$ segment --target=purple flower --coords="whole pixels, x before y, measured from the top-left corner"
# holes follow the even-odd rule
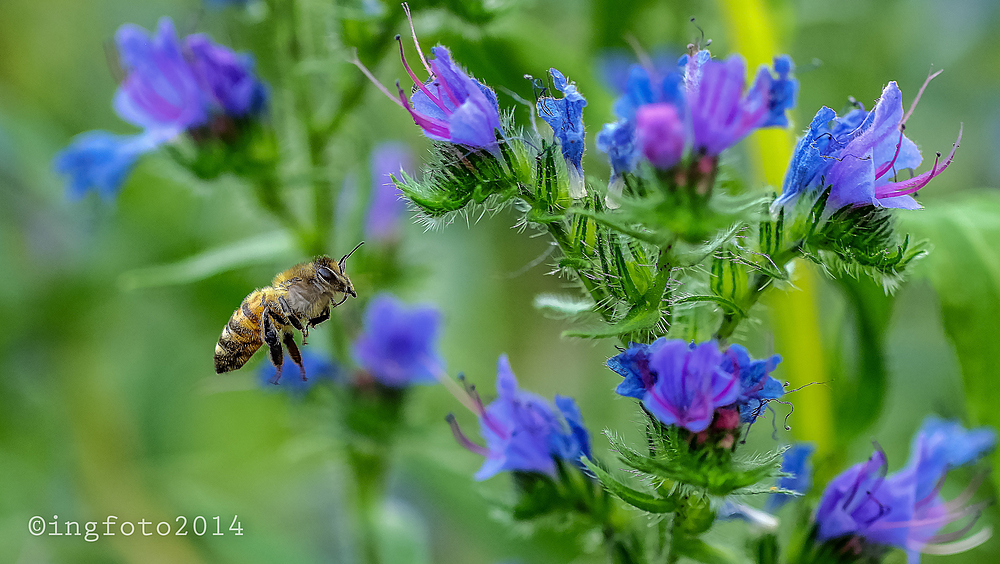
[[[586,194],[583,179],[582,159],[585,147],[585,133],[582,112],[587,103],[586,99],[579,93],[574,83],[569,83],[563,74],[554,67],[550,71],[555,88],[564,94],[563,98],[543,97],[537,101],[537,109],[540,117],[550,125],[559,141],[563,155],[566,161],[571,181],[570,191],[572,198],[583,198]]]
[[[866,205],[917,210],[921,207],[911,195],[925,186],[951,164],[962,135],[961,129],[952,150],[942,163],[938,157],[930,170],[905,180],[895,181],[897,171],[918,168],[923,157],[914,143],[903,134],[905,121],[900,90],[894,81],[887,85],[872,111],[856,108],[840,119],[832,109],[824,107],[819,110],[805,135],[797,144],[783,186],[783,194],[774,204],[778,206],[795,201],[800,194],[831,188],[829,203],[833,207]]]
[[[590,439],[575,401],[568,397],[556,396],[555,407],[543,398],[535,394],[520,390],[506,355],[501,355],[498,361],[496,386],[497,398],[484,408],[473,390],[479,418],[480,433],[486,442],[485,448],[469,440],[460,429],[453,416],[449,416],[448,421],[457,440],[469,450],[485,457],[484,464],[474,477],[478,480],[485,480],[503,471],[537,472],[554,476],[556,472],[556,458],[577,463],[582,456],[590,457]]]
[[[415,384],[432,383],[436,381],[436,371],[443,370],[444,362],[436,350],[441,314],[432,306],[420,306],[408,307],[391,295],[382,294],[375,297],[368,305],[364,315],[363,330],[353,344],[354,357],[360,366],[367,371],[381,384],[392,387],[404,387]]]
[[[449,50],[440,45],[430,49],[434,59],[428,64],[414,32],[413,38],[421,61],[430,76],[426,81],[420,80],[405,59],[402,44],[397,34],[403,66],[418,89],[407,101],[406,93],[397,81],[397,96],[392,95],[358,59],[351,61],[385,94],[408,111],[427,137],[434,140],[464,145],[473,148],[481,148],[494,151],[497,147],[496,131],[501,129],[497,99],[492,90],[470,76],[453,62]],[[404,8],[409,19],[409,9],[404,2]]]
[[[203,34],[195,34],[185,38],[184,44],[191,57],[191,65],[197,76],[203,92],[208,96],[212,111],[236,118],[259,114],[266,108],[268,101],[267,87],[254,73],[255,62],[252,56],[244,53],[237,53],[226,47],[212,42],[210,38]]]
[[[191,127],[207,123],[208,111],[204,93],[194,70],[182,52],[181,45],[171,19],[164,17],[159,22],[155,35],[150,36],[146,30],[134,24],[126,24],[120,27],[116,35],[116,41],[125,77],[115,96],[114,105],[116,111],[121,118],[150,132],[159,132],[163,140],[168,140]]]
[[[400,143],[385,143],[376,147],[372,155],[371,168],[372,185],[370,202],[365,223],[365,238],[383,242],[395,241],[399,236],[400,220],[406,210],[406,204],[402,197],[402,193],[392,180],[391,175],[398,175],[401,171],[412,172],[412,153],[407,145]]]
[[[277,382],[273,382],[277,373],[276,368],[269,362],[263,363],[258,371],[258,380],[261,386],[269,390],[281,390],[293,394],[300,395],[305,393],[323,379],[338,379],[340,375],[340,368],[323,356],[304,349],[301,357],[307,379],[303,379],[297,375],[286,375]],[[291,358],[286,355],[284,365],[293,364]]]
[[[658,103],[641,106],[636,115],[636,124],[637,140],[644,156],[654,167],[664,170],[671,168],[681,159],[685,144],[684,126],[678,114],[675,106],[667,103]]]
[[[90,131],[77,136],[69,146],[56,155],[53,161],[54,170],[69,177],[67,188],[70,198],[75,199],[81,198],[89,189],[94,188],[102,198],[112,198],[124,183],[139,156],[156,148],[156,142],[147,135],[124,136],[102,131]]]
[[[782,383],[769,375],[781,361],[780,355],[773,355],[767,359],[757,360],[752,359],[747,349],[740,345],[734,343],[725,352],[722,363],[722,369],[740,380],[740,392],[737,402],[743,423],[752,423],[760,413],[768,401],[781,397],[784,393],[784,387]]]
[[[623,381],[617,386],[615,392],[622,396],[642,399],[656,381],[657,376],[650,368],[649,363],[651,354],[663,347],[667,340],[661,336],[650,345],[635,343],[631,343],[628,349],[609,359],[606,364],[612,370],[623,377]]]
[[[722,355],[715,341],[689,345],[681,340],[665,340],[660,344],[649,348],[647,352],[649,374],[656,374],[651,386],[647,388],[642,398],[643,405],[663,424],[683,427],[693,432],[705,431],[712,421],[716,408],[730,405],[736,401],[740,393],[739,380],[721,369]]]
[[[778,480],[777,485],[781,489],[793,491],[803,494],[807,493],[811,487],[812,477],[812,471],[811,458],[815,450],[815,445],[808,443],[797,443],[783,453],[781,472],[792,475],[783,477]],[[774,512],[794,497],[789,494],[774,494],[769,497],[766,506],[767,511]]]
[[[213,43],[205,35],[193,35],[180,42],[171,18],[162,18],[154,35],[133,24],[124,24],[116,34],[116,43],[125,77],[114,96],[114,109],[122,119],[143,129],[141,134],[134,136],[118,136],[98,131],[83,134],[54,159],[55,171],[70,175],[68,188],[71,195],[78,196],[92,186],[105,196],[114,194],[121,186],[138,157],[188,131],[201,128],[218,116],[241,118],[264,111],[267,101],[267,88],[253,73],[253,59]]]
[[[788,125],[785,111],[795,105],[799,83],[789,77],[792,67],[791,59],[785,55],[774,59],[775,76],[763,66],[758,72],[753,84],[745,93],[746,63],[740,56],[734,55],[723,61],[712,60],[708,51],[698,51],[680,58],[677,70],[666,71],[635,65],[630,69],[623,96],[616,101],[614,111],[621,119],[616,125],[606,125],[598,139],[598,148],[611,156],[615,175],[633,170],[635,153],[625,150],[636,144],[635,135],[640,137],[638,144],[652,165],[661,169],[671,168],[679,162],[686,146],[699,156],[715,157],[757,128]],[[622,154],[632,157],[628,167],[615,165],[615,159],[622,163]]]
[[[875,545],[900,547],[906,551],[910,564],[919,563],[919,555],[927,546],[950,542],[965,537],[975,521],[956,533],[937,534],[942,527],[971,515],[979,515],[983,504],[966,506],[964,501],[944,502],[938,491],[950,467],[970,463],[996,444],[996,431],[985,429],[967,431],[957,424],[929,419],[914,439],[914,451],[907,466],[893,475],[886,475],[887,462],[883,452],[877,449],[869,461],[854,466],[835,478],[825,489],[814,517],[817,524],[817,539],[822,542],[854,535]],[[972,548],[989,537],[981,532],[966,538],[961,544],[961,550]],[[944,464],[929,457],[942,457]]]

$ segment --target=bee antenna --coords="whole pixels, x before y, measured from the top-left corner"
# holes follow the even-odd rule
[[[346,260],[365,243],[362,240],[352,251],[342,257],[339,262],[339,265],[341,272],[345,272]]]

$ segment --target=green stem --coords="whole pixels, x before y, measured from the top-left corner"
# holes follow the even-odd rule
[[[739,310],[726,312],[719,328],[715,335],[715,339],[722,341],[728,339],[739,325],[749,314],[750,310],[759,300],[765,290],[772,286],[773,276],[762,270],[756,272],[750,282],[749,291],[738,304]],[[771,258],[774,268],[783,272],[788,262],[800,255],[802,242],[798,241],[795,245],[776,254]]]
[[[387,469],[385,457],[376,452],[365,452],[352,446],[347,453],[354,481],[356,496],[356,516],[355,523],[358,528],[357,535],[359,554],[359,561],[368,564],[381,564],[378,536],[378,512],[383,494],[383,486]]]

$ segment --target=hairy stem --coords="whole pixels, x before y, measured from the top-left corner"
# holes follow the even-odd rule
[[[739,301],[739,311],[729,311],[724,314],[720,327],[714,337],[721,342],[729,338],[740,324],[749,314],[750,309],[758,302],[765,290],[771,287],[775,277],[763,270],[759,270],[752,277],[749,286],[749,292]],[[783,272],[790,261],[800,255],[802,242],[798,241],[791,247],[776,254],[771,259],[774,268]]]

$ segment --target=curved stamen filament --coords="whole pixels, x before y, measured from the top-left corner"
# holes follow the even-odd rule
[[[415,31],[411,15],[410,9],[407,2],[403,2],[402,5],[411,30],[411,34],[416,48],[417,53],[421,61],[430,76],[435,76],[423,53],[418,41]]]
[[[943,72],[943,69],[933,73],[929,74],[924,83],[919,90],[909,109],[903,118],[900,123],[900,128],[902,129],[906,122],[914,111],[928,84],[936,77]]]
[[[396,38],[398,44],[403,65],[405,69],[417,87],[436,105],[448,116],[452,113],[437,96],[436,98],[419,78],[415,74],[406,60],[401,40],[398,34]]]
[[[461,430],[454,415],[449,413],[446,418],[454,437],[459,444],[471,452],[484,456],[488,456],[489,452],[487,448],[477,444],[470,440]]]
[[[395,103],[406,108],[409,104],[402,102],[390,93],[388,89],[377,80],[371,72],[359,59],[355,50],[349,61],[360,69],[365,76],[384,94]]]
[[[397,81],[398,96],[403,106],[412,116],[416,124],[424,129],[428,133],[441,137],[448,137],[449,133],[448,125],[443,121],[421,114],[411,107],[407,101],[405,93]]]
[[[953,160],[956,151],[960,144],[964,125],[960,129],[958,137],[953,145],[952,149],[942,165],[938,168],[940,157],[940,152],[931,170],[908,180],[894,183],[890,183],[876,188],[876,197],[881,198],[901,196],[910,194],[917,191],[927,185],[929,181],[946,170]]]
[[[900,126],[899,139],[896,145],[896,150],[892,159],[887,163],[876,170],[875,179],[877,180],[886,174],[890,170],[892,169],[900,153],[902,142],[904,136],[903,132],[905,128],[902,124]]]

